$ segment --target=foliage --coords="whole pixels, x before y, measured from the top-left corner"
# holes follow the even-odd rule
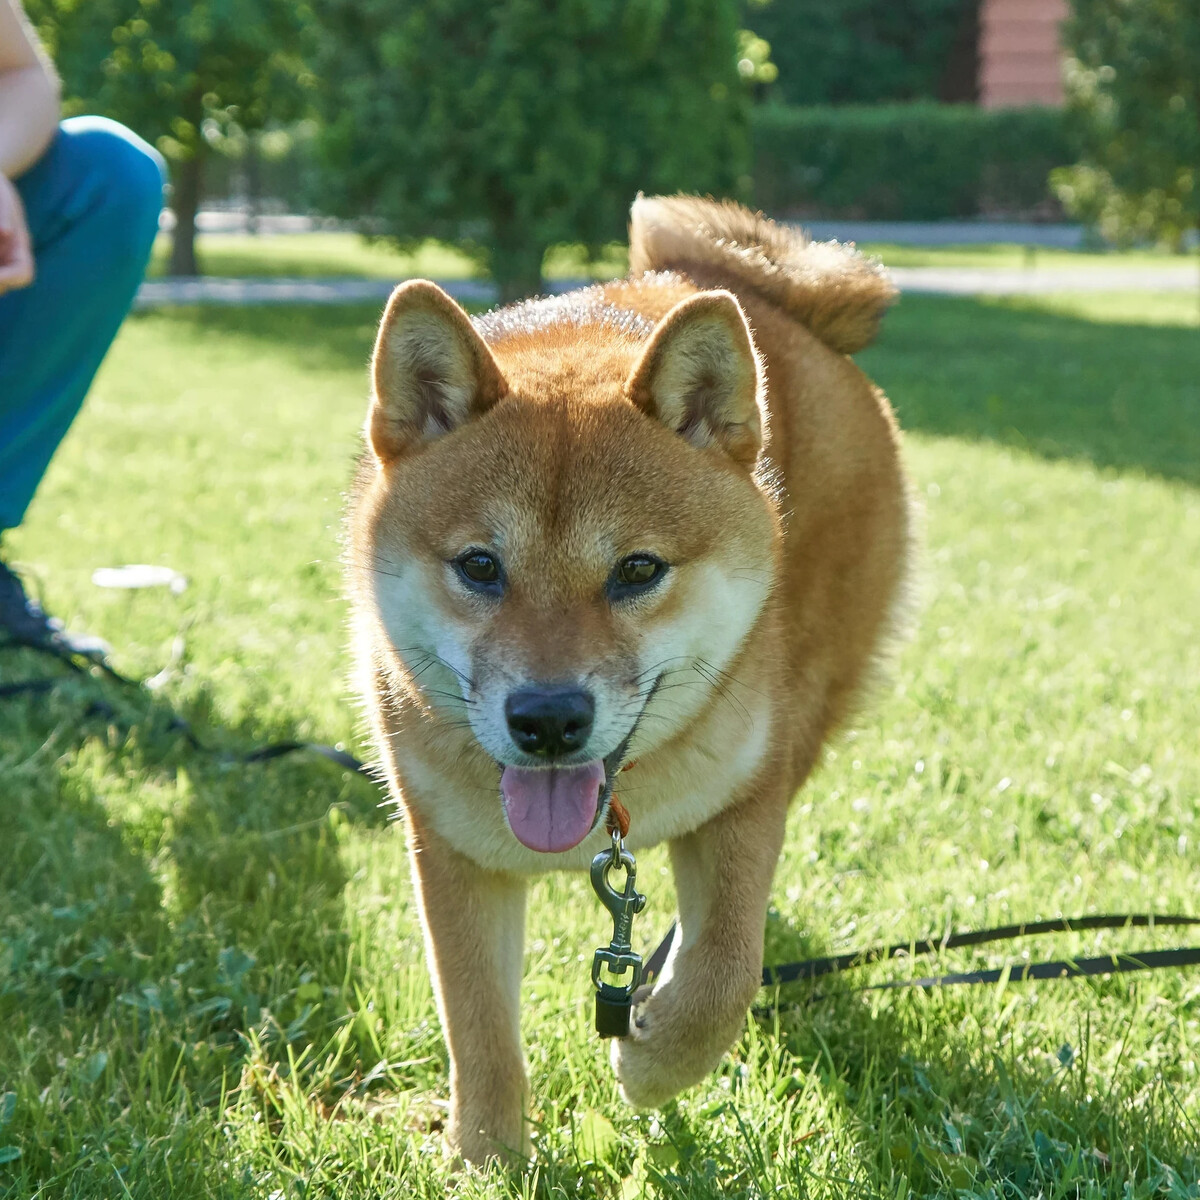
[[[323,207],[346,217],[369,216],[373,227],[405,243],[431,235],[460,243],[490,268],[508,297],[537,289],[545,248],[560,242],[602,243],[622,235],[630,202],[638,190],[731,193],[743,188],[747,96],[737,68],[739,6],[731,0],[582,0],[549,5],[537,0],[508,0],[484,6],[473,0],[319,0],[315,8],[323,28],[315,61],[327,125],[328,185]]]
[[[239,0],[236,5],[217,0],[28,0],[27,8],[63,76],[69,109],[97,111],[125,122],[156,145],[170,159],[180,161],[201,152],[203,145],[236,127],[246,132],[297,116],[302,106],[300,44],[305,9],[293,0]]]
[[[771,102],[802,105],[875,103],[929,99],[970,99],[968,95],[946,95],[952,56],[961,54],[973,65],[976,0],[786,0],[752,1],[744,20],[770,45],[772,58],[778,68],[778,80],[766,93]]]
[[[64,81],[68,111],[96,112],[120,120],[156,145],[174,165],[175,207],[191,259],[192,219],[199,201],[204,157],[224,137],[263,128],[268,122],[293,120],[303,112],[307,80],[300,56],[307,9],[293,0],[112,0],[29,0],[27,8]]]
[[[1085,154],[1077,166],[1057,172],[1053,182],[1067,209],[1095,225],[1111,241],[1161,239],[1178,245],[1186,231],[1200,225],[1200,11],[1194,0],[1075,0],[1073,17],[1065,26],[1071,53],[1067,70],[1068,102],[1083,132]]]
[[[972,106],[921,103],[906,105],[811,107],[764,106],[753,113],[755,202],[772,213],[903,220],[925,220],[982,215],[1041,213],[1054,207],[1046,182],[1049,170],[1072,160],[1072,146],[1060,112],[1047,108],[985,110]]]
[[[294,736],[366,748],[346,679],[344,607],[339,600],[338,510],[362,427],[365,363],[379,309],[371,308],[163,310],[128,321],[10,551],[41,584],[50,610],[110,640],[126,673],[145,678],[172,661],[154,692],[72,675],[57,693],[0,699],[0,1195],[78,1200],[304,1200],[514,1200],[529,1196],[715,1200],[955,1195],[1143,1200],[1195,1197],[1200,1151],[1200,976],[1194,971],[935,992],[853,991],[910,969],[901,961],[784,995],[798,1007],[753,1022],[717,1072],[662,1114],[636,1114],[619,1102],[605,1051],[590,1030],[587,967],[604,925],[585,875],[545,878],[532,888],[522,1006],[540,1159],[529,1174],[455,1172],[439,1152],[447,1074],[403,842],[370,783],[303,756],[241,768],[195,750],[171,723],[177,711],[218,751]],[[1037,298],[1012,305],[906,295],[862,363],[897,402],[927,541],[917,634],[862,721],[828,749],[816,781],[797,798],[773,888],[767,952],[774,961],[1062,913],[1194,906],[1200,879],[1199,645],[1194,600],[1200,585],[1200,341],[1195,330],[1098,318],[1104,297],[1087,297],[1067,316]],[[95,566],[162,562],[189,576],[187,591],[114,592],[90,584]],[[655,941],[673,910],[665,849],[638,858],[649,906],[634,929],[639,946]],[[1035,958],[1175,944],[1174,930],[1026,942]],[[55,671],[40,655],[1,650],[0,684]],[[1008,961],[1005,951],[943,955],[947,971]]]
[[[737,70],[742,79],[750,83],[761,84],[772,84],[778,77],[778,67],[770,58],[770,44],[749,29],[742,29],[738,31],[737,54]]]

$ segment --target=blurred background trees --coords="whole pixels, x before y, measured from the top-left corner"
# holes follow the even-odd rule
[[[196,275],[195,218],[203,193],[206,162],[222,138],[262,129],[270,122],[292,122],[304,113],[309,78],[302,57],[302,37],[310,22],[306,6],[290,0],[73,0],[26,0],[26,8],[64,78],[67,112],[96,112],[121,120],[158,147],[169,161],[175,222],[170,272],[180,275]]]
[[[1137,240],[1166,240],[1178,247],[1188,231],[1200,228],[1200,4],[1195,0],[1074,0],[1073,16],[1064,29],[1071,56],[1067,62],[1068,103],[1084,145],[1081,163],[1055,172],[1052,180],[1067,209],[1099,230],[1104,238],[1124,245]]]
[[[623,235],[630,200],[637,191],[693,190],[727,195],[748,194],[748,92],[738,69],[739,8],[735,0],[574,0],[569,4],[511,0],[481,6],[476,0],[316,0],[320,30],[315,61],[329,170],[323,175],[322,208],[344,217],[373,217],[379,229],[403,243],[430,236],[456,240],[493,274],[505,300],[538,290],[546,248],[567,240],[594,247]]]
[[[28,0],[28,8],[63,73],[70,112],[97,111],[119,118],[156,143],[171,162],[177,229],[170,270],[195,272],[194,216],[201,200],[242,205],[264,191],[282,208],[337,218],[404,246],[433,236],[463,248],[496,277],[506,298],[537,290],[545,249],[568,242],[590,251],[623,235],[628,204],[637,191],[690,190],[747,199],[784,218],[929,220],[981,217],[1055,220],[1070,212],[1114,240],[1165,239],[1179,245],[1200,211],[1200,4],[1195,0],[1077,0],[1061,38],[1054,23],[1069,9],[1062,0],[494,0]],[[999,95],[993,87],[997,21],[1008,21],[1008,81],[1019,93],[1031,63],[1022,40],[1040,22],[1045,72],[1041,92]],[[1069,106],[1062,108],[1058,67],[1065,57]]]

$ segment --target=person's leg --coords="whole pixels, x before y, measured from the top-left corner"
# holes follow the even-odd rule
[[[81,117],[65,121],[41,160],[15,182],[24,204],[34,250],[36,278],[29,287],[0,295],[0,535],[19,524],[56,448],[79,409],[92,380],[135,296],[157,231],[165,167],[157,152],[121,125],[103,118]],[[0,562],[0,623],[18,640],[43,640],[53,629],[36,605],[26,601],[19,580]]]
[[[162,200],[163,168],[159,154],[125,128],[104,118],[82,117],[65,121],[42,159],[15,182],[25,206],[34,249],[36,278],[29,287],[0,296],[0,531],[17,526],[55,450],[77,412],[96,371],[131,304],[142,276],[157,229]]]

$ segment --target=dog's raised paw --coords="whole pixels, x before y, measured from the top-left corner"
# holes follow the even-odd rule
[[[645,1025],[640,1029],[632,1023],[629,1037],[614,1040],[611,1049],[611,1061],[625,1102],[637,1108],[657,1108],[677,1093],[659,1068],[656,1054],[646,1035]]]
[[[704,1074],[703,1068],[695,1073],[688,1070],[687,1056],[671,1052],[664,1034],[670,1026],[664,1027],[661,1013],[655,1011],[655,1005],[642,1002],[635,1005],[631,1018],[629,1036],[612,1041],[611,1059],[623,1099],[630,1105],[640,1108],[655,1108],[664,1104],[690,1083]]]

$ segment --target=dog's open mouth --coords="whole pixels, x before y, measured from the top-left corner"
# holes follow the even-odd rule
[[[533,768],[501,763],[500,791],[508,824],[515,837],[528,848],[545,853],[567,851],[582,842],[598,824],[612,794],[612,782],[620,771],[630,744],[647,706],[662,680],[659,675],[650,688],[637,718],[618,746],[604,758],[569,766]]]
[[[542,852],[559,852],[571,849],[582,841],[595,825],[607,779],[604,762],[598,759],[576,766],[529,768],[510,765],[504,767],[500,781],[500,788],[509,827],[520,842],[531,849]]]

